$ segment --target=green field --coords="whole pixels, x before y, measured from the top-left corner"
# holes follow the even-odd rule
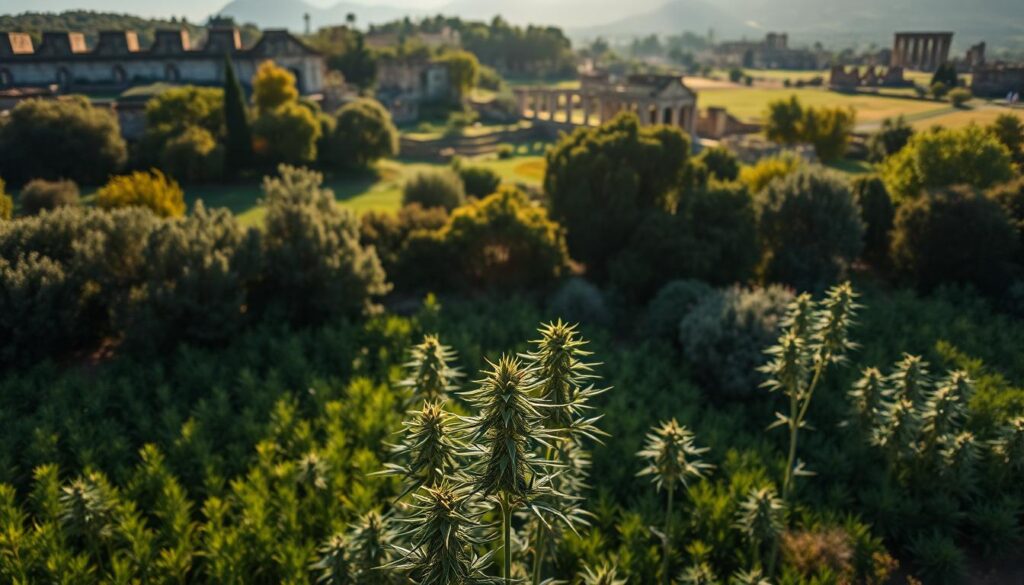
[[[441,168],[442,164],[402,160],[388,160],[378,164],[372,172],[356,177],[335,177],[325,179],[325,187],[332,189],[336,198],[341,205],[358,213],[369,211],[395,211],[401,206],[402,186],[407,178],[418,172],[432,168]],[[226,207],[236,214],[244,225],[254,226],[262,222],[266,209],[260,205],[261,187],[256,182],[235,185],[214,185],[186,187],[186,200],[190,206],[201,199],[207,207]],[[492,156],[475,160],[476,164],[494,169],[507,182],[539,187],[544,175],[544,158],[539,156],[523,156],[502,160]]]
[[[920,114],[953,109],[948,103],[866,94],[848,94],[836,92],[821,88],[784,88],[738,87],[726,89],[707,89],[699,93],[698,102],[701,108],[712,106],[724,107],[733,115],[743,120],[753,122],[760,121],[769,103],[792,95],[797,97],[805,106],[824,107],[853,107],[857,112],[858,122],[880,121],[885,118],[903,115],[909,117]]]

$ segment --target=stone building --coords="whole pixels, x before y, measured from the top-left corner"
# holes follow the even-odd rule
[[[970,72],[985,65],[986,61],[986,42],[981,42],[970,47],[967,51],[964,59],[960,64],[960,69],[965,72]]]
[[[594,125],[604,123],[622,111],[635,111],[643,125],[665,124],[679,127],[692,135],[696,136],[697,112],[697,94],[684,84],[681,77],[669,75],[631,75],[620,81],[605,75],[595,74],[583,78],[579,89],[523,88],[515,90],[519,110],[523,118],[539,122],[569,126]]]
[[[426,56],[384,58],[378,64],[376,98],[388,109],[395,123],[406,123],[418,120],[420,113],[420,106],[427,103],[436,103],[443,102],[452,98],[449,70],[443,63],[436,63]]]
[[[788,42],[788,33],[768,33],[764,39],[759,41],[735,41],[719,43],[710,53],[703,55],[701,60],[722,68],[740,67],[744,68],[767,69],[816,70],[823,68],[827,61],[827,56],[823,52],[802,48],[790,48]]]
[[[953,36],[953,32],[896,32],[890,65],[921,71],[933,71],[948,61]]]
[[[305,95],[322,91],[325,73],[325,62],[322,56],[285,30],[267,30],[253,46],[243,47],[239,31],[235,28],[215,27],[210,29],[204,42],[194,47],[186,30],[159,30],[151,47],[140,47],[136,33],[128,31],[102,31],[95,46],[88,47],[83,34],[71,32],[44,32],[40,44],[36,47],[27,34],[14,32],[0,33],[0,88],[56,86],[60,92],[122,91],[130,87],[158,82],[203,85],[221,85],[224,79],[224,57],[229,56],[241,81],[247,84],[261,63],[270,59],[291,71],[296,77],[299,90]]]
[[[976,67],[973,71],[971,90],[975,95],[989,97],[1005,97],[1011,92],[1020,94],[1024,93],[1024,64],[994,63]]]
[[[831,68],[828,84],[831,89],[842,90],[855,90],[861,87],[901,87],[912,85],[904,76],[904,71],[902,67],[892,66],[884,70],[879,69],[874,66],[869,66],[862,71],[857,67],[848,67],[841,65],[836,65]]]

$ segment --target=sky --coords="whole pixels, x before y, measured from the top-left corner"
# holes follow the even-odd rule
[[[0,0],[0,13],[17,13],[29,11],[40,12],[51,12],[78,9],[130,13],[148,17],[185,16],[194,21],[203,20],[227,4],[228,0],[174,0],[170,2],[153,0]],[[431,8],[443,5],[445,0],[387,0],[386,5]],[[306,0],[311,4],[325,7],[336,3],[336,0]],[[354,2],[368,4],[385,4],[375,0],[351,0]]]

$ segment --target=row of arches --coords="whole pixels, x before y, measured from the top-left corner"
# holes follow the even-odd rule
[[[53,80],[59,88],[64,89],[72,87],[76,81],[68,67],[59,67]],[[125,69],[120,65],[115,65],[111,70],[109,82],[115,85],[122,86],[129,82],[129,78]],[[20,82],[9,68],[0,68],[0,88],[7,88],[16,86]],[[174,64],[167,64],[164,69],[163,80],[168,82],[175,83],[181,81],[181,74],[179,68]]]

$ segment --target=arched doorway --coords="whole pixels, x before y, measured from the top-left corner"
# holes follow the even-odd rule
[[[112,72],[113,76],[113,82],[118,85],[124,85],[127,81],[127,75],[123,67],[119,65],[114,67]]]
[[[71,87],[72,83],[72,78],[70,73],[67,68],[61,67],[58,71],[56,81],[58,87],[62,90],[66,90]]]
[[[174,64],[168,64],[165,68],[165,80],[169,82],[174,83],[179,82],[181,77],[179,68]]]
[[[663,109],[662,116],[662,124],[668,125],[672,124],[672,107],[667,107]]]

